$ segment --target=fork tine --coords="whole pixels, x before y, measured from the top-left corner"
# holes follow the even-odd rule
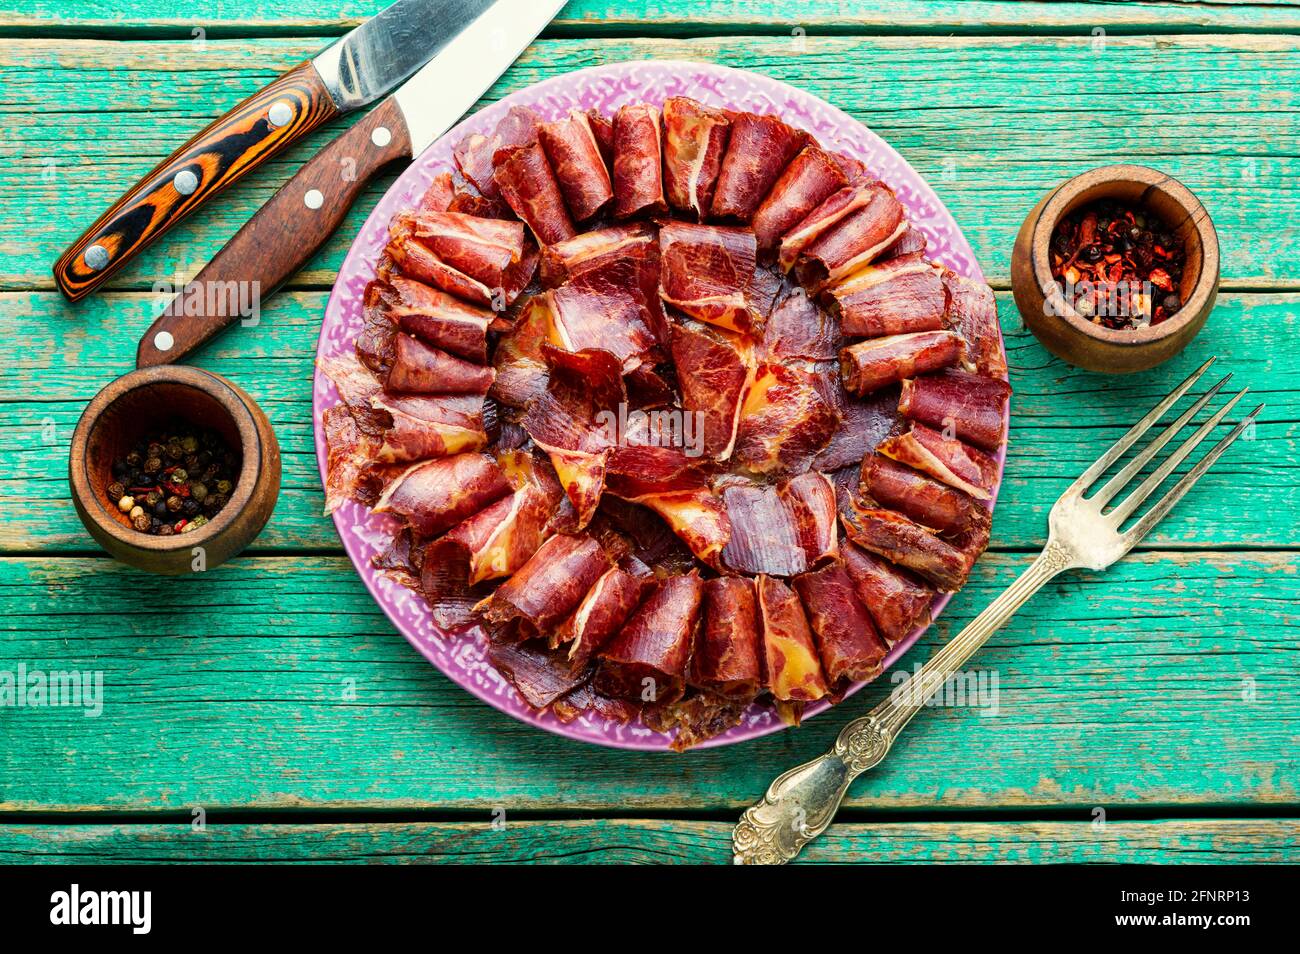
[[[1246,394],[1248,389],[1243,388],[1206,421],[1165,460],[1127,497],[1106,516],[1116,529],[1131,515],[1188,455],[1223,419],[1236,403]]]
[[[1253,424],[1265,405],[1261,404],[1239,423],[1221,440],[1185,475],[1131,529],[1122,535],[1128,545],[1132,546],[1145,537],[1168,513],[1187,492],[1209,469],[1246,428]]]
[[[1103,507],[1124,487],[1128,484],[1168,441],[1172,439],[1191,419],[1194,415],[1203,409],[1228,381],[1232,377],[1230,372],[1206,392],[1186,411],[1161,433],[1131,462],[1109,480],[1101,490],[1088,499],[1099,508]]]
[[[1213,355],[1201,367],[1178,386],[1113,445],[1073,483],[1062,496],[1077,492],[1081,492],[1090,486],[1155,423],[1160,419],[1167,410],[1183,396],[1186,392],[1204,373],[1216,359]]]

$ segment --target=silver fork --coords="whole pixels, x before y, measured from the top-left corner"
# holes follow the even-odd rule
[[[777,777],[762,800],[745,811],[733,834],[734,861],[747,864],[782,864],[794,858],[804,845],[822,833],[830,824],[851,782],[884,759],[896,738],[914,715],[1032,595],[1058,574],[1074,567],[1104,571],[1126,554],[1151,531],[1262,411],[1262,403],[1226,435],[1127,531],[1120,528],[1247,392],[1244,388],[1201,425],[1120,503],[1104,509],[1221,389],[1232,375],[1223,377],[1090,497],[1083,496],[1196,383],[1214,361],[1212,357],[1119,439],[1062,494],[1049,513],[1049,538],[1043,551],[1020,577],[918,671],[867,715],[847,723],[828,752]]]

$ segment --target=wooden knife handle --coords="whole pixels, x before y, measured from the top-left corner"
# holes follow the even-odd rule
[[[158,165],[99,218],[56,262],[53,273],[58,287],[70,300],[78,300],[92,291],[158,237],[208,199],[310,131],[339,114],[314,65],[305,61],[222,116]]]
[[[315,254],[336,229],[365,184],[387,165],[412,154],[409,133],[397,103],[391,97],[317,154],[244,225],[185,289],[181,290],[143,337],[137,352],[137,366],[141,368],[180,361],[228,325],[250,316],[242,314],[238,303],[260,302]]]

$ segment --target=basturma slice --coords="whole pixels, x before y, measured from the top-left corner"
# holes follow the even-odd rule
[[[723,490],[723,499],[732,529],[731,536],[723,552],[723,560],[728,567],[737,572],[749,574],[765,573],[777,576],[792,576],[808,569],[807,555],[801,545],[795,516],[771,485],[730,485]]]
[[[571,110],[568,119],[543,124],[539,130],[539,139],[550,164],[573,219],[580,222],[590,219],[607,206],[613,199],[612,183],[592,127],[589,115],[579,110]]]
[[[939,373],[904,381],[898,408],[905,417],[940,430],[952,430],[957,437],[990,451],[997,451],[1005,436],[1004,406],[1011,392],[1010,385],[1005,381],[973,374],[954,368],[948,368]]]
[[[827,312],[816,305],[801,288],[795,287],[778,300],[764,325],[763,352],[767,360],[776,363],[790,359],[806,361],[834,361],[838,359],[839,330]]]
[[[473,394],[411,395],[377,393],[369,401],[373,408],[387,415],[388,426],[382,433],[382,443],[374,455],[380,463],[403,463],[479,450],[487,445],[489,438],[485,429],[484,402],[482,396]]]
[[[728,697],[750,702],[756,697],[762,685],[757,605],[753,581],[745,577],[726,576],[710,579],[704,583],[704,612],[702,624],[698,630],[690,666],[690,684]]]
[[[648,703],[668,704],[680,698],[684,691],[686,670],[705,586],[697,571],[661,580],[616,636],[611,639],[599,653],[600,662],[594,684],[597,691],[614,697]]]
[[[837,502],[834,486],[826,474],[809,471],[777,484],[776,492],[793,517],[799,544],[805,555],[807,567],[814,567],[838,555]]]
[[[748,223],[778,177],[807,141],[807,134],[788,125],[773,116],[739,113],[732,120],[728,147],[723,159],[710,212],[712,218]]]
[[[993,457],[956,439],[945,438],[942,433],[924,425],[913,423],[907,432],[891,436],[877,447],[879,453],[907,465],[979,500],[990,500],[997,476],[997,463]]]
[[[384,388],[391,392],[419,393],[470,394],[485,395],[496,377],[493,369],[469,362],[433,347],[409,335],[397,334],[394,339],[392,364],[385,379]]]
[[[608,554],[592,536],[584,534],[556,534],[545,541],[529,560],[486,601],[482,611],[485,618],[494,623],[504,623],[517,618],[525,619],[540,634],[548,634],[577,608],[582,599],[610,565]]]
[[[756,234],[760,252],[766,260],[772,259],[782,237],[802,221],[825,199],[848,184],[848,178],[835,158],[814,144],[804,148],[784,170],[754,214],[751,224]]]
[[[849,538],[856,544],[920,575],[944,592],[954,592],[964,583],[970,567],[962,551],[931,533],[907,517],[893,511],[865,506],[855,500],[849,510],[842,513],[842,519]]]
[[[643,223],[630,223],[579,234],[571,239],[548,246],[541,253],[541,279],[544,287],[553,288],[583,271],[608,265],[621,260],[640,262],[650,259],[658,263],[658,238],[653,226]]]
[[[547,649],[534,642],[500,642],[491,642],[488,649],[488,662],[507,677],[528,704],[538,710],[544,709],[579,687],[588,680],[590,674],[584,670],[573,671],[561,654]]]
[[[848,683],[870,680],[880,673],[888,648],[858,596],[853,580],[842,563],[836,562],[817,571],[803,574],[794,580],[794,586],[801,599],[816,641],[827,679],[832,686],[840,687]]]
[[[941,330],[911,333],[868,339],[842,349],[840,353],[841,375],[846,390],[860,396],[915,376],[944,368],[957,362],[962,354],[963,340],[953,331]]]
[[[530,145],[505,150],[497,154],[494,178],[500,193],[515,213],[531,230],[542,246],[574,237],[576,231],[557,182],[540,143],[535,142]]]
[[[990,520],[989,511],[968,494],[903,465],[881,454],[873,454],[863,463],[860,488],[863,496],[886,508],[893,509],[940,534],[955,535]]]
[[[854,182],[829,195],[799,223],[782,237],[778,257],[778,264],[782,272],[791,272],[804,252],[825,234],[831,231],[842,222],[870,204],[885,187],[877,181],[867,179]]]
[[[540,295],[528,299],[523,305],[513,327],[499,339],[493,356],[495,379],[488,393],[491,398],[509,407],[522,408],[544,393],[549,379],[549,370],[542,349],[551,330],[551,315],[548,298]]]
[[[712,459],[722,461],[729,459],[735,445],[742,400],[755,374],[753,350],[747,339],[742,336],[696,322],[678,321],[671,324],[670,347],[681,395],[681,408],[701,423],[703,452]]]
[[[585,667],[597,651],[620,630],[653,587],[654,577],[642,563],[635,573],[621,566],[611,567],[596,581],[575,610],[557,630],[554,641],[557,645],[567,644],[566,656],[574,668]]]
[[[945,269],[943,279],[950,301],[950,322],[966,342],[967,348],[964,363],[970,371],[1003,381],[1008,381],[1008,369],[1002,344],[995,298],[992,290],[986,283],[970,280]]]
[[[669,97],[663,104],[663,155],[664,182],[667,201],[676,210],[688,213],[696,220],[702,220],[711,205],[730,131],[730,121],[722,111],[709,108],[687,97]]]
[[[716,568],[733,529],[722,502],[710,487],[704,474],[677,448],[639,446],[616,448],[611,456],[606,485],[608,492],[625,500],[650,508],[667,522],[673,531],[700,561]]]
[[[743,402],[737,441],[732,459],[754,473],[798,472],[805,469],[831,438],[840,422],[839,414],[826,398],[815,375],[809,371],[791,364],[766,363],[760,366]]]
[[[402,274],[479,305],[503,310],[515,301],[536,270],[538,259],[537,245],[525,237],[522,223],[490,219],[458,213],[425,211],[417,214],[399,214],[390,227],[390,239],[385,251]]]
[[[454,158],[462,174],[488,199],[494,199],[499,195],[494,177],[494,160],[497,152],[530,145],[537,143],[537,131],[541,119],[532,111],[523,107],[513,107],[500,122],[491,135],[471,134],[457,144],[454,150]]]
[[[374,508],[378,512],[390,512],[401,518],[423,538],[434,537],[510,493],[512,488],[493,457],[478,453],[465,453],[415,464],[393,479],[385,488]]]
[[[917,628],[928,624],[935,591],[915,576],[879,557],[863,550],[851,543],[846,543],[843,548],[844,565],[855,586],[858,596],[871,614],[882,637],[892,646]]]
[[[660,230],[660,295],[666,303],[699,320],[729,330],[744,333],[750,331],[756,320],[746,296],[755,274],[757,248],[753,232],[746,229],[672,222],[663,225]]]
[[[461,301],[451,295],[422,283],[398,276],[392,276],[386,286],[377,284],[373,302],[375,308],[388,316],[397,326],[436,347],[478,364],[487,363],[487,332],[495,315],[490,311]]]
[[[865,266],[832,287],[826,293],[833,311],[839,319],[842,332],[849,336],[874,337],[940,330],[944,328],[948,307],[948,294],[938,268],[927,262],[918,253]]]
[[[781,580],[761,574],[757,579],[756,589],[763,628],[764,659],[767,686],[775,699],[785,702],[810,702],[822,698],[829,690],[805,612],[796,593]]]
[[[880,184],[868,188],[867,200],[864,205],[823,231],[803,249],[796,266],[796,273],[805,287],[815,291],[836,283],[874,260],[906,231],[908,226],[904,209],[892,190]]]
[[[615,115],[613,130],[614,157],[613,164],[614,216],[621,219],[641,214],[656,215],[668,211],[664,196],[660,110],[648,103],[622,106]]]
[[[624,372],[630,372],[643,363],[658,342],[653,326],[655,319],[649,309],[640,284],[641,278],[638,262],[624,259],[586,270],[545,294],[551,314],[550,341],[567,351],[576,352],[589,349],[603,350],[618,359]]]

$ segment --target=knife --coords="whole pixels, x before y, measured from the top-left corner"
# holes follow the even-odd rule
[[[59,289],[73,302],[90,293],[169,228],[214,195],[325,122],[372,103],[396,87],[450,43],[491,4],[492,0],[400,0],[348,33],[311,60],[304,61],[215,121],[167,158],[124,195],[70,246],[54,265],[54,276]]]
[[[137,368],[177,362],[243,315],[229,292],[237,288],[245,300],[249,289],[266,296],[312,257],[337,227],[367,182],[390,163],[418,156],[454,124],[503,73],[561,9],[567,0],[495,0],[471,25],[374,110],[312,158],[248,221],[167,307],[146,332],[137,350]]]

